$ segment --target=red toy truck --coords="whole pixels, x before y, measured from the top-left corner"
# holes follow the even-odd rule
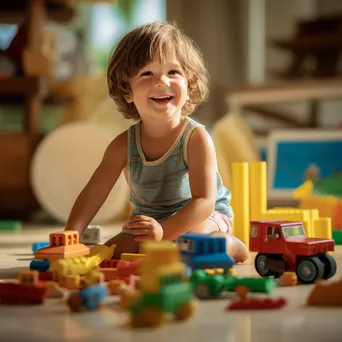
[[[273,276],[278,277],[286,271],[296,272],[298,278],[302,283],[309,284],[314,282],[318,279],[328,279],[334,276],[336,272],[336,263],[334,258],[326,252],[334,251],[334,240],[330,239],[310,238],[306,237],[302,223],[282,220],[266,220],[262,221],[251,221],[250,238],[250,251],[258,252],[255,261],[255,267],[260,276]]]

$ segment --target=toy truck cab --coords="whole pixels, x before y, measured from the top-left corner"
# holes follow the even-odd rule
[[[255,261],[255,267],[258,273],[262,276],[280,276],[284,271],[296,272],[299,280],[303,283],[311,283],[320,278],[327,279],[332,277],[336,271],[336,263],[333,257],[326,252],[334,251],[334,241],[330,239],[308,238],[301,222],[296,222],[280,220],[266,220],[264,221],[252,221],[250,232],[250,251],[258,252]]]

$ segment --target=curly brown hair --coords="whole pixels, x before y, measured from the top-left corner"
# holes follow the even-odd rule
[[[198,46],[175,25],[167,22],[156,22],[137,27],[125,35],[121,40],[112,54],[110,58],[107,74],[107,80],[109,89],[109,93],[125,118],[132,119],[139,119],[140,116],[133,102],[128,104],[124,97],[130,94],[130,90],[129,79],[138,73],[147,63],[151,61],[155,53],[159,52],[162,59],[176,56],[184,71],[188,82],[188,93],[189,97],[182,109],[182,115],[190,115],[195,109],[197,105],[206,101],[209,94],[209,81],[208,72],[203,59],[202,54]]]

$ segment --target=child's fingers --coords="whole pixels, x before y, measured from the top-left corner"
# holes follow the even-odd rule
[[[140,235],[142,236],[138,236],[134,238],[134,241],[139,242],[143,242],[155,240],[150,236],[148,235]]]
[[[150,221],[150,217],[143,215],[138,215],[134,216],[131,216],[128,221],[128,222],[143,221]]]
[[[138,236],[147,235],[149,234],[149,230],[147,229],[132,229],[131,231],[132,235]]]
[[[142,221],[138,221],[134,222],[129,222],[126,224],[126,228],[132,229],[139,228],[137,229],[143,228],[148,229],[150,226],[150,222]]]

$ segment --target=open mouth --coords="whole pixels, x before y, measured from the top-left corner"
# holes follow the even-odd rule
[[[175,97],[171,96],[162,96],[158,97],[151,97],[150,99],[154,101],[154,102],[161,103],[167,103],[171,101]]]

